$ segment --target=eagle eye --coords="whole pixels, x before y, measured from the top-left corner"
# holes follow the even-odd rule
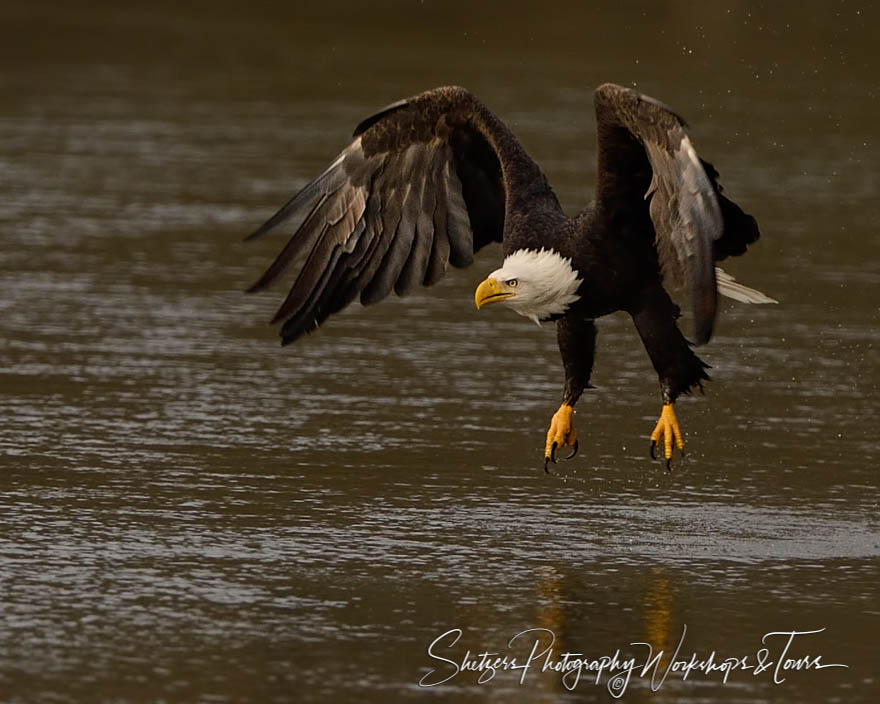
[[[516,287],[518,284],[518,279],[514,278],[513,278],[506,281],[506,284],[511,287]]]

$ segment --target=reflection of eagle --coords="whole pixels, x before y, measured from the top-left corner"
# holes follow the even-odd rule
[[[651,453],[662,437],[667,462],[683,441],[673,407],[676,398],[706,380],[705,365],[693,352],[676,325],[679,312],[663,285],[691,287],[696,344],[708,342],[715,320],[717,291],[754,302],[771,300],[717,272],[714,261],[742,253],[759,235],[755,220],[722,195],[714,167],[698,158],[680,117],[662,103],[622,87],[605,83],[595,93],[598,128],[598,180],[595,202],[573,219],[566,216],[542,172],[508,128],[473,95],[458,87],[438,88],[394,104],[356,126],[353,140],[324,171],[251,236],[257,238],[299,215],[300,225],[278,257],[250,290],[259,290],[273,282],[291,265],[299,267],[299,275],[274,318],[286,345],[313,329],[358,297],[363,304],[378,302],[394,290],[399,296],[439,281],[449,265],[467,267],[478,249],[493,241],[502,241],[505,260],[476,288],[476,307],[499,301],[534,321],[555,321],[565,374],[562,404],[553,417],[546,439],[544,468],[560,446],[578,447],[572,420],[573,406],[590,381],[596,333],[594,319],[618,310],[628,311],[659,375],[663,402],[662,414],[651,436]]]

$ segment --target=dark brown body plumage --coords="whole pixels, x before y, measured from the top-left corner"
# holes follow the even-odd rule
[[[680,117],[656,100],[607,83],[597,89],[595,98],[598,127],[598,178],[595,201],[575,218],[566,217],[543,173],[508,128],[473,95],[461,88],[441,87],[389,106],[356,127],[353,141],[328,168],[251,236],[260,236],[293,218],[301,222],[282,253],[251,290],[261,289],[276,280],[289,266],[299,266],[298,277],[273,322],[280,322],[283,342],[290,343],[357,298],[369,305],[394,291],[401,295],[439,280],[449,264],[466,267],[480,248],[492,241],[502,241],[505,256],[520,249],[551,249],[570,260],[582,279],[578,300],[556,322],[566,381],[563,402],[573,405],[590,380],[596,333],[594,319],[620,309],[630,314],[659,376],[664,400],[671,402],[706,378],[705,367],[677,327],[678,310],[663,286],[688,286],[692,293],[695,344],[710,339],[716,311],[715,261],[741,253],[759,237],[756,222],[721,194],[714,168],[697,157]]]

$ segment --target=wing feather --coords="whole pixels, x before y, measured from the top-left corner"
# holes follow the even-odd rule
[[[421,192],[423,181],[404,183],[400,217],[393,238],[373,279],[364,291],[362,298],[365,303],[376,302],[386,297],[394,287],[412,250],[417,220],[421,209]],[[423,173],[427,156],[424,149],[414,146],[409,149],[406,161],[408,166],[406,173]]]
[[[311,250],[324,229],[323,211],[328,199],[327,195],[323,194],[311,209],[298,231],[298,236],[289,240],[285,247],[265,272],[247,291],[254,292],[264,289],[279,277],[295,262],[304,257],[306,252]]]
[[[448,160],[439,166],[434,173],[434,208],[432,216],[433,236],[430,253],[426,268],[423,284],[427,286],[431,286],[442,278],[446,271],[450,256],[449,234],[447,227],[449,217],[448,206],[447,184],[448,180],[446,173],[448,166]]]
[[[470,226],[467,206],[463,197],[461,183],[456,172],[450,163],[445,166],[447,178],[447,229],[450,246],[449,262],[456,268],[465,268],[472,263],[475,249],[473,232]]]
[[[284,302],[276,313],[272,321],[276,323],[292,315],[304,305],[308,299],[316,295],[318,283],[324,279],[323,271],[341,255],[343,247],[353,247],[362,230],[355,227],[361,219],[366,206],[366,194],[364,188],[348,187],[340,197],[332,201],[324,218],[324,226],[298,278]]]
[[[436,191],[435,182],[439,166],[442,170],[442,165],[447,156],[441,147],[433,149],[429,156],[431,160],[427,168],[427,176],[423,182],[415,225],[413,243],[407,260],[394,287],[397,295],[402,296],[412,292],[424,284],[427,267],[435,239],[441,236],[434,231],[434,214],[436,207]]]

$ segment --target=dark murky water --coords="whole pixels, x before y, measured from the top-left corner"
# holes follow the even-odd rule
[[[218,2],[183,11],[174,4],[93,4],[89,10],[32,1],[0,10],[0,581],[0,702],[391,701],[430,697],[459,701],[609,701],[611,695],[586,670],[571,693],[559,672],[507,670],[481,685],[466,671],[429,690],[417,683],[448,678],[469,650],[526,658],[535,636],[510,637],[540,627],[556,635],[553,654],[639,655],[642,640],[670,655],[687,628],[679,657],[748,657],[751,665],[768,631],[826,631],[796,637],[788,657],[816,656],[844,668],[774,673],[672,673],[655,693],[637,672],[625,692],[626,701],[873,701],[877,691],[880,555],[877,480],[879,298],[877,11],[851,3],[655,3],[647,13],[626,6],[492,9],[444,3],[308,6],[282,12]],[[514,127],[572,212],[589,198],[594,171],[591,87],[605,80],[632,83],[677,107],[690,120],[698,150],[720,167],[726,189],[761,222],[764,241],[727,269],[782,301],[769,309],[726,304],[716,339],[701,354],[714,368],[708,394],[679,404],[690,457],[669,476],[647,459],[647,437],[659,408],[654,374],[627,318],[603,320],[593,391],[578,407],[582,455],[547,478],[539,469],[543,433],[562,389],[554,335],[507,312],[473,310],[472,287],[500,261],[496,249],[425,294],[346,312],[302,343],[282,351],[266,321],[281,295],[242,295],[279,247],[280,237],[246,247],[240,240],[330,159],[362,116],[396,98],[445,82],[467,85]],[[429,657],[431,641],[458,627],[461,640],[441,639]],[[777,661],[784,637],[766,642]]]

